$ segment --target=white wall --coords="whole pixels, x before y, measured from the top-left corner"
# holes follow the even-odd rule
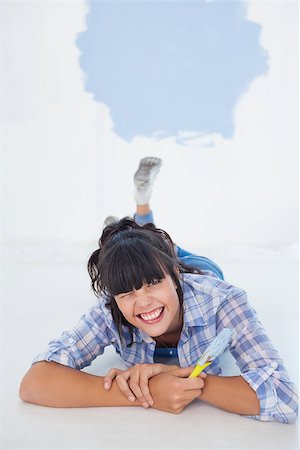
[[[178,243],[193,247],[221,244],[291,245],[297,242],[297,65],[297,2],[250,2],[248,13],[250,19],[263,25],[261,43],[270,54],[270,68],[266,77],[257,78],[235,109],[235,137],[231,140],[225,140],[219,136],[209,136],[189,147],[177,144],[173,138],[160,141],[138,137],[130,143],[123,141],[113,133],[108,106],[96,103],[84,90],[83,76],[78,63],[79,53],[74,43],[77,33],[84,29],[87,9],[83,2],[40,2],[12,3],[1,4],[2,30],[5,41],[2,74],[3,180],[4,193],[3,206],[3,235],[6,240],[53,240],[90,241],[97,238],[104,218],[107,214],[126,215],[133,211],[132,186],[131,179],[140,157],[148,155],[159,155],[165,160],[153,194],[153,206],[159,226],[166,228]],[[204,147],[212,141],[215,147]]]
[[[96,184],[95,161],[97,148],[95,139],[99,107],[83,89],[82,76],[78,64],[78,50],[74,44],[76,33],[83,28],[86,8],[82,3],[48,2],[16,3],[2,4],[5,45],[3,50],[5,63],[2,71],[3,81],[3,113],[2,120],[4,131],[4,232],[6,237],[12,239],[47,239],[51,238],[86,239],[93,235],[96,225]]]

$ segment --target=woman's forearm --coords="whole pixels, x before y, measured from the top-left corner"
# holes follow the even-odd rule
[[[259,415],[260,411],[260,402],[255,392],[244,379],[240,376],[223,377],[221,376],[207,375],[202,393],[199,398],[203,401],[218,407],[227,411],[244,415]]]
[[[53,362],[42,361],[33,365],[24,377],[21,384],[19,393],[20,397],[23,401],[40,405],[54,407],[85,407],[108,406],[141,406],[142,403],[137,399],[133,402],[129,401],[120,390],[116,382],[114,380],[109,391],[104,389],[103,377],[93,375]],[[230,377],[224,377],[207,375],[200,399],[205,402],[209,403],[225,410],[236,413],[248,415],[258,415],[260,410],[259,401],[255,392],[251,389],[247,382],[240,376]]]
[[[141,402],[137,398],[134,402],[130,402],[119,389],[117,383],[113,382],[109,390],[105,390],[103,384],[103,377],[93,375],[53,362],[47,362],[43,361],[33,365],[24,377],[21,384],[19,393],[20,397],[23,401],[40,405],[54,407],[85,407],[108,406],[141,406]]]

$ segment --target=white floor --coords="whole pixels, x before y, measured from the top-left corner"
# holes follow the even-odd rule
[[[298,436],[298,424],[292,425],[259,422],[226,412],[200,402],[194,402],[178,416],[150,409],[136,408],[107,408],[63,409],[47,408],[23,403],[18,397],[18,388],[22,377],[29,367],[33,357],[42,350],[49,340],[72,326],[95,300],[89,289],[89,279],[84,265],[93,247],[84,244],[75,246],[63,247],[58,243],[20,243],[16,245],[5,245],[2,254],[4,281],[2,288],[2,303],[1,402],[2,421],[1,430],[1,449],[59,450],[130,449],[185,449],[252,450],[256,449],[289,450],[299,449]],[[275,346],[282,355],[291,378],[298,383],[298,274],[296,249],[290,248],[265,249],[253,248],[224,248],[202,250],[201,254],[214,258],[223,269],[227,280],[236,285],[247,289],[251,303],[257,312]],[[105,374],[108,368],[122,365],[119,359],[110,348],[86,371],[101,375]]]

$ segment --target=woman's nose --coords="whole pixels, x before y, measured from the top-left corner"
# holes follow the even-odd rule
[[[147,304],[151,303],[151,300],[148,295],[147,288],[144,286],[139,289],[135,291],[135,296],[137,301]]]
[[[145,294],[147,291],[146,286],[143,286],[139,289],[137,289],[134,291],[137,296]]]

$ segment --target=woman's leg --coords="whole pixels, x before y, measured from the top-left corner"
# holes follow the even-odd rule
[[[134,176],[134,198],[136,202],[136,211],[134,215],[134,219],[139,225],[143,225],[147,223],[154,223],[153,213],[152,212],[149,204],[152,192],[153,185],[157,175],[160,169],[162,162],[161,158],[151,157],[146,157],[141,160],[137,171]]]
[[[161,158],[151,157],[148,157],[141,159],[138,169],[134,175],[134,198],[136,202],[136,211],[134,215],[134,219],[140,226],[150,223],[154,223],[154,219],[152,211],[150,207],[150,201],[153,185],[162,163]],[[177,257],[184,263],[202,270],[212,272],[213,275],[223,280],[224,278],[222,271],[213,261],[203,256],[195,255],[177,246],[175,246]],[[114,216],[110,216],[106,218],[104,226],[119,220]]]
[[[154,223],[153,213],[152,213],[149,202],[151,197],[153,184],[162,164],[162,160],[160,158],[152,157],[147,157],[140,160],[138,169],[134,175],[134,197],[136,204],[136,211],[134,215],[134,220],[141,226],[147,223]],[[116,216],[109,216],[104,220],[103,228],[119,220]]]
[[[160,169],[162,163],[161,159],[153,157],[146,157],[141,160],[137,171],[134,176],[134,196],[136,203],[136,211],[134,215],[134,219],[139,225],[143,225],[147,223],[154,223],[153,214],[149,203],[151,196],[153,184],[156,177]],[[203,256],[195,255],[177,246],[176,247],[176,252],[179,259],[186,264],[197,268],[203,271],[208,271],[208,274],[215,276],[223,280],[224,278],[222,271],[212,260]]]
[[[199,269],[206,275],[213,276],[222,280],[224,280],[224,275],[221,269],[215,262],[210,259],[206,257],[197,255],[192,255],[194,256],[179,257],[179,260],[186,265],[192,267]]]

